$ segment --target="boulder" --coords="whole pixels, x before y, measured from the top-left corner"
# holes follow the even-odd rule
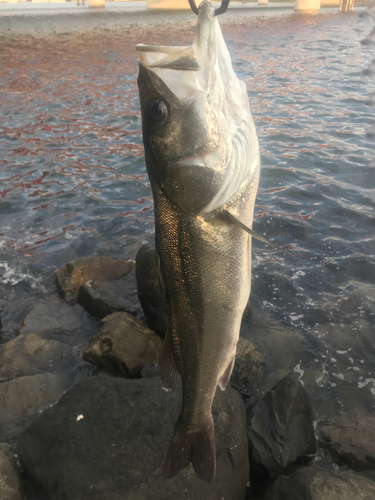
[[[26,316],[23,322],[20,331],[21,335],[36,334],[41,337],[55,339],[74,344],[74,345],[90,338],[98,331],[98,322],[89,316],[82,307],[76,304],[69,304],[62,300],[56,296],[51,296],[42,301],[33,308]]]
[[[102,321],[103,325],[100,331],[91,341],[83,356],[85,360],[111,370],[115,369],[127,377],[139,377],[143,368],[148,364],[154,361],[158,360],[161,347],[163,342],[159,336],[130,314],[123,312],[117,312],[108,316]]]
[[[77,301],[91,316],[101,319],[115,312],[124,311],[132,314],[140,318],[143,316],[138,299],[135,272],[133,269],[123,277],[112,281],[107,281],[89,282],[85,285],[80,287],[78,294]]]
[[[39,412],[56,401],[79,380],[89,375],[94,371],[93,366],[83,360],[82,356],[88,340],[98,329],[98,322],[90,317],[79,305],[68,304],[56,296],[51,296],[37,304],[26,316],[22,325],[19,336],[0,346],[0,439],[6,440],[18,437],[26,427],[37,417]]]
[[[18,475],[14,458],[8,445],[3,442],[0,446],[0,500],[23,500],[24,498],[19,476]]]
[[[234,369],[230,381],[230,385],[238,391],[242,396],[249,396],[252,392],[253,385],[260,376],[263,364],[263,355],[257,350],[253,344],[246,339],[240,337],[237,346],[236,359]]]
[[[134,261],[113,259],[102,257],[88,257],[76,259],[57,271],[56,276],[56,281],[61,292],[68,302],[77,302],[92,316],[99,319],[118,311],[125,311],[142,318],[142,313],[138,298],[134,265]]]
[[[314,454],[316,450],[316,442],[312,418],[312,408],[308,397],[296,374],[290,373],[273,387],[247,414],[247,431],[250,444],[250,460],[263,466],[268,472],[271,477],[275,477],[282,473],[288,465],[293,464],[299,457]]]
[[[168,389],[163,386],[159,378],[145,379],[115,378],[101,374],[82,381],[60,399],[58,404],[47,410],[29,427],[18,441],[17,448],[21,463],[47,497],[56,500],[90,499],[101,500],[186,500],[194,498],[216,500],[243,500],[249,472],[244,408],[241,398],[237,392],[229,388],[225,392],[217,391],[213,409],[216,430],[217,468],[215,480],[211,484],[200,481],[190,466],[168,481],[163,481],[162,470],[177,418],[181,409],[181,391]]]
[[[39,412],[57,401],[62,394],[72,387],[73,383],[68,377],[52,373],[47,373],[21,377],[0,383],[0,440],[6,441],[18,437],[27,425],[29,425]]]
[[[318,437],[320,446],[328,451],[333,459],[338,459],[355,471],[375,470],[375,411],[366,413],[352,412],[344,413],[329,421],[319,421],[317,428]]]
[[[138,295],[148,326],[164,339],[168,323],[168,307],[164,299],[159,280],[159,272],[156,265],[155,252],[155,245],[146,244],[141,247],[138,252],[136,258],[136,263],[135,267],[138,290]]]
[[[290,475],[284,476],[280,476],[274,483],[271,489],[262,500],[373,500],[375,497],[375,482],[354,473],[345,471],[324,470],[314,466],[300,468]]]
[[[158,364],[158,361],[152,361],[154,362],[150,363],[142,369],[141,374],[142,377],[145,378],[159,377],[160,376]]]
[[[11,340],[17,335],[21,327],[23,320],[28,313],[40,300],[39,289],[35,289],[28,283],[23,280],[16,284],[11,286],[2,282],[2,278],[0,275],[0,300],[1,322],[1,341],[3,342]]]
[[[63,295],[68,302],[76,301],[78,296],[79,288],[86,285],[90,281],[93,287],[97,282],[104,281],[110,281],[119,279],[129,273],[134,266],[134,262],[129,260],[119,260],[102,257],[83,257],[75,260],[67,264],[56,272],[56,278],[57,284]]]
[[[263,313],[260,313],[257,308],[253,307],[251,320],[244,319],[241,326],[241,337],[247,339],[254,344],[264,357],[264,364],[259,374],[259,379],[255,381],[254,390],[258,397],[264,395],[269,391],[283,378],[289,374],[300,361],[301,356],[300,351],[304,349],[305,339],[298,330],[286,329],[276,323]]]
[[[26,335],[22,334],[7,343],[0,345],[0,381],[7,380],[27,375],[32,375],[45,372],[56,371],[61,371],[65,368],[70,369],[75,362],[80,362],[75,351],[68,345],[56,340],[49,339],[45,339],[35,334],[31,333]]]

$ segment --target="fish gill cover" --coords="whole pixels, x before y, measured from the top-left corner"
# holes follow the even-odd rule
[[[200,4],[196,35],[192,46],[176,47],[137,45],[140,64],[156,74],[169,88],[178,99],[183,107],[187,108],[194,99],[207,113],[213,113],[220,127],[221,143],[218,151],[206,155],[188,159],[189,164],[204,165],[222,174],[223,180],[215,195],[202,210],[202,214],[208,213],[224,205],[247,185],[257,174],[259,167],[259,146],[254,124],[251,114],[245,83],[238,79],[233,69],[230,56],[211,2],[205,0]],[[226,148],[227,154],[221,153]],[[225,157],[226,161],[221,160]]]

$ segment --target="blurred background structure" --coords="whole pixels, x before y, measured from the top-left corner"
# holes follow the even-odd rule
[[[132,0],[0,0],[0,4],[17,4],[17,8],[25,8],[29,4],[44,4],[45,7],[48,4],[67,4],[72,7],[75,6],[103,7],[114,2],[122,4],[126,7],[126,4],[137,4],[148,9],[190,10],[188,0],[136,0],[135,2]],[[275,1],[263,0],[232,0],[231,6],[241,6],[246,5],[253,6],[288,7],[304,13],[312,12],[313,13],[319,11],[320,7],[337,7],[342,11],[346,11],[353,10],[353,6],[364,6],[370,4],[369,0],[296,0],[292,1],[288,0],[279,0]]]

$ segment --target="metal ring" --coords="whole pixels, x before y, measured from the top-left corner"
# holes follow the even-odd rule
[[[221,6],[217,9],[215,11],[214,15],[217,16],[222,14],[225,13],[229,5],[230,1],[231,0],[222,0]]]
[[[215,16],[221,15],[221,14],[225,13],[229,5],[230,1],[231,0],[222,0],[221,6],[217,9],[215,10],[214,15]],[[197,15],[199,14],[199,10],[197,6],[196,5],[195,0],[188,0],[189,2],[189,4],[193,12]]]

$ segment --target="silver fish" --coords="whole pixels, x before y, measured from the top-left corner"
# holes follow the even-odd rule
[[[170,308],[169,323],[159,364],[162,379],[171,386],[182,385],[183,397],[182,410],[177,422],[164,467],[164,478],[173,477],[191,462],[198,476],[209,483],[214,479],[216,466],[214,426],[211,410],[217,384],[224,391],[233,369],[242,316],[250,294],[251,260],[251,237],[245,228],[252,228],[253,212],[259,177],[259,145],[250,110],[245,84],[236,77],[212,4],[207,0],[200,4],[196,34],[192,47],[138,46],[139,68],[138,84],[141,104],[145,158],[154,198],[157,257],[165,296]]]

